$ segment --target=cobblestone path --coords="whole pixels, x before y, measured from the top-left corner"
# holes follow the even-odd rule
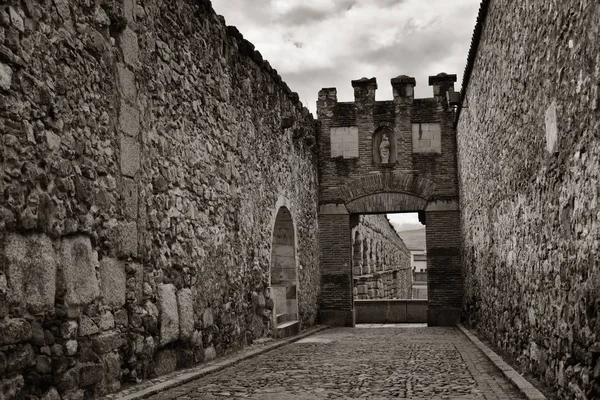
[[[525,399],[520,394],[467,338],[456,328],[385,328],[342,328],[330,329],[236,365],[219,372],[151,397],[155,400],[180,399],[218,399],[233,398],[287,400],[314,399],[352,399],[357,398],[380,399],[397,398],[420,399],[461,399],[465,400],[486,399]]]

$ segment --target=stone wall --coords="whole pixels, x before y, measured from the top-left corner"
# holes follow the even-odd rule
[[[600,177],[600,42],[600,4],[590,1],[536,2],[483,1],[483,7],[489,7],[478,47],[472,57],[472,73],[466,77],[468,84],[457,128],[461,202],[462,248],[465,276],[465,314],[480,332],[544,381],[564,399],[600,398],[600,270],[598,260],[600,241],[599,185]]]
[[[0,287],[0,398],[32,395],[47,399],[77,399],[116,390],[121,386],[210,359],[270,333],[272,301],[267,299],[273,226],[279,205],[288,207],[295,222],[299,279],[299,317],[305,328],[315,322],[319,282],[317,230],[317,186],[314,121],[289,88],[234,27],[227,27],[207,1],[155,1],[138,5],[133,0],[96,2],[55,1],[22,1],[0,6]]]
[[[352,261],[354,292],[354,299],[410,299],[412,294],[412,274],[410,262],[410,252],[396,232],[385,215],[360,215],[358,225],[352,229],[352,239],[353,257]]]

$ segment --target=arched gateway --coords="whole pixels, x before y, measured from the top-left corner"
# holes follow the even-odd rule
[[[418,212],[420,220],[426,225],[426,237],[429,299],[428,325],[453,325],[459,321],[462,296],[462,273],[460,260],[458,191],[456,173],[456,146],[453,113],[446,100],[446,93],[456,81],[456,75],[439,74],[428,79],[434,90],[434,98],[414,99],[415,78],[403,76],[392,79],[394,97],[393,101],[375,101],[376,78],[352,81],[356,101],[347,103],[337,102],[336,88],[322,89],[319,94],[317,115],[321,123],[319,139],[320,204],[319,213],[322,288],[321,293],[321,321],[333,325],[354,326],[354,316],[352,269],[353,253],[351,231],[361,214],[407,212]],[[374,140],[382,130],[395,142],[385,146],[386,163],[381,161],[381,140]]]
[[[270,278],[271,292],[274,302],[273,317],[277,335],[281,337],[299,332],[298,313],[298,278],[296,248],[296,234],[292,216],[289,209],[283,205],[278,207],[273,229],[271,256],[271,274]]]

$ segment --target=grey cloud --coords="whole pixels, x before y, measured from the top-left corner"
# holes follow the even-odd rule
[[[316,102],[319,90],[325,87],[332,87],[338,85],[338,101],[352,101],[353,97],[352,92],[352,88],[349,80],[346,82],[340,82],[340,70],[336,68],[316,68],[294,73],[281,73],[283,79],[293,91],[297,91],[303,104],[307,107],[314,113],[316,109]]]
[[[429,70],[428,65],[440,64],[444,65],[451,59],[455,58],[457,50],[464,49],[466,60],[466,51],[469,41],[469,35],[442,28],[442,19],[438,18],[432,21],[431,27],[426,30],[418,29],[412,20],[408,20],[392,44],[383,47],[375,48],[359,44],[356,53],[358,60],[367,65],[373,65],[379,68],[400,68],[405,69],[397,73],[409,74],[419,71]],[[455,68],[452,63],[448,63],[448,69]],[[368,42],[369,38],[363,38],[360,43]],[[448,70],[448,74],[460,72]]]
[[[358,0],[340,0],[342,1],[337,1],[335,4],[335,8],[337,12],[341,12],[351,10],[354,6],[358,4]]]
[[[384,7],[388,7],[397,5],[405,2],[405,0],[374,0],[374,3],[379,6]]]
[[[273,67],[277,68],[290,88],[299,93],[301,101],[314,113],[318,91],[323,87],[338,87],[338,101],[353,101],[353,91],[349,80],[366,76],[376,76],[379,82],[378,99],[391,98],[391,87],[389,79],[400,74],[414,75],[417,80],[416,97],[429,97],[433,94],[427,83],[427,76],[443,71],[457,74],[460,81],[466,59],[478,4],[478,0],[466,0],[443,12],[431,12],[437,18],[426,26],[404,18],[404,23],[392,44],[382,47],[376,44],[372,32],[357,26],[354,33],[361,32],[362,36],[355,37],[352,44],[342,54],[338,51],[326,55],[329,67],[318,68],[307,66],[296,72],[285,72],[280,66],[277,57],[272,55],[268,57]],[[284,15],[276,15],[271,0],[214,0],[216,11],[229,9],[232,20],[239,21],[241,31],[251,26],[256,29],[269,23],[278,25],[273,33],[281,35],[292,45],[298,47],[303,46],[303,51],[309,51],[313,44],[290,33],[298,26],[315,24],[344,13],[354,7],[356,12],[363,3],[357,0],[335,0],[334,6],[324,11],[306,6],[299,6]],[[375,4],[383,8],[405,2],[405,0],[369,0],[371,4]],[[290,55],[287,48],[281,55],[280,60]],[[324,25],[321,29],[339,29]],[[284,28],[291,26],[291,31]]]
[[[320,10],[302,5],[292,9],[284,14],[279,18],[277,22],[286,25],[298,26],[299,25],[304,25],[325,20],[334,14],[328,11]]]
[[[360,5],[360,1],[356,0],[339,0],[335,2],[335,8],[338,12],[351,10],[353,8],[358,5]],[[407,0],[370,0],[370,3],[375,5],[379,7],[390,7],[399,4],[403,3]]]
[[[400,62],[404,63],[409,62],[417,62],[423,59],[430,59],[441,58],[446,54],[448,47],[448,43],[434,40],[429,41],[421,41],[417,46],[408,44],[403,42],[397,42],[391,45],[376,49],[361,51],[359,58],[360,60],[370,64],[383,65],[394,65]]]
[[[334,7],[328,10],[318,9],[304,5],[299,5],[293,8],[278,18],[277,22],[286,25],[297,26],[306,25],[317,22],[321,22],[351,9],[358,4],[358,0],[340,0],[335,2]],[[402,0],[378,0],[376,1],[393,2],[404,1]]]

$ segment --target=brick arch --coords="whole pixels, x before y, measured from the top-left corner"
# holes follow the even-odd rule
[[[424,210],[434,191],[434,183],[430,180],[401,172],[392,172],[365,176],[351,180],[343,186],[336,189],[335,196],[337,201],[345,204],[349,212],[356,213],[395,212],[408,211],[419,211]]]

